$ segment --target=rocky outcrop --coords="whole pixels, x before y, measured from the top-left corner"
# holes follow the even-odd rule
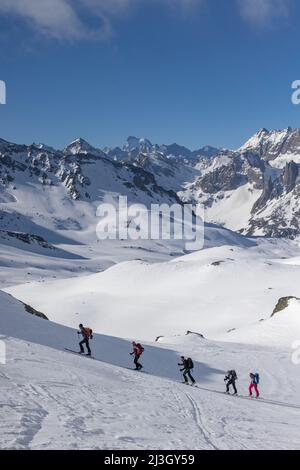
[[[48,320],[47,316],[40,312],[36,310],[32,307],[29,305],[25,304],[22,302],[26,311],[26,312],[43,319],[46,320]]]
[[[203,339],[205,339],[204,335],[200,334],[201,333],[193,332],[188,330],[186,333],[186,335],[194,335],[199,337]]]
[[[286,309],[289,305],[290,300],[294,299],[296,300],[300,300],[299,298],[292,296],[286,296],[288,297],[284,297],[280,298],[276,306],[273,311],[272,315],[270,316],[272,317],[278,313]]]
[[[287,193],[291,192],[295,187],[298,182],[299,184],[299,165],[298,165],[292,161],[288,163],[287,163],[283,171],[282,179],[283,185],[283,187]]]
[[[211,194],[215,194],[221,191],[229,191],[237,189],[240,186],[246,183],[246,177],[240,173],[237,166],[236,161],[233,161],[231,165],[223,166],[212,172],[207,174],[199,179],[199,184],[198,186],[203,192]]]
[[[48,243],[43,237],[37,235],[20,232],[15,232],[4,230],[0,230],[0,235],[2,239],[15,239],[24,243],[29,244],[35,243],[44,248],[54,250],[55,248],[52,244]]]

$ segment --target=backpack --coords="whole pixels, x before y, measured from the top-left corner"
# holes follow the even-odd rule
[[[91,328],[87,327],[85,329],[86,334],[88,338],[88,339],[92,339],[93,337],[93,330]]]
[[[256,384],[258,385],[260,381],[260,377],[258,373],[254,374],[254,379]]]
[[[229,371],[229,373],[230,377],[234,380],[237,380],[237,374],[235,370],[233,370]]]
[[[137,350],[138,348],[139,354],[142,354],[144,352],[144,348],[139,342],[136,346]]]
[[[194,366],[193,362],[191,358],[188,358],[186,364],[187,362],[187,366],[189,369],[193,369],[194,367]]]

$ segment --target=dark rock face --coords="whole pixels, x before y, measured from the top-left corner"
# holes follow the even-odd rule
[[[260,159],[258,155],[251,152],[247,152],[239,153],[235,152],[223,151],[215,156],[213,160],[215,163],[215,169],[212,165],[212,171],[206,171],[202,177],[201,175],[194,184],[194,189],[201,189],[204,193],[215,194],[224,191],[232,191],[247,183],[252,183],[255,189],[263,189],[264,175],[266,168],[265,162]],[[224,158],[228,160],[222,164],[218,164],[218,160],[222,162]]]
[[[299,165],[293,162],[288,162],[279,177],[273,180],[271,177],[265,182],[262,193],[260,197],[253,206],[252,211],[253,218],[249,222],[249,227],[248,234],[254,234],[258,230],[262,230],[265,235],[269,237],[278,237],[294,239],[300,234],[300,209],[295,202],[299,200],[300,192]],[[264,217],[263,213],[271,203],[273,207],[271,215]],[[255,217],[262,212],[262,218]]]
[[[270,221],[270,220],[259,219],[255,220],[250,220],[248,229],[246,233],[250,236],[255,236],[257,233],[259,231],[269,238],[284,238],[294,240],[299,234],[300,229],[298,220],[292,225],[288,227],[285,221],[281,218],[276,219],[274,215],[274,219]]]
[[[288,297],[284,297],[280,298],[271,316],[272,317],[278,313],[284,310],[288,307],[289,303],[290,300],[293,299],[300,300],[296,297],[292,296],[286,296]]]
[[[207,158],[209,159],[213,157],[219,153],[220,149],[218,149],[214,147],[208,145],[192,152],[192,156],[195,158]]]
[[[204,335],[201,334],[197,332],[193,332],[188,330],[186,333],[186,335],[194,335],[199,337],[203,339],[205,339]]]
[[[32,307],[30,305],[24,304],[23,304],[25,309],[27,313],[34,315],[45,320],[48,320],[47,316],[40,312],[36,310]]]
[[[171,155],[175,157],[181,157],[190,158],[192,155],[192,151],[183,146],[177,145],[179,144],[173,143],[175,144],[167,145],[163,145],[159,147],[160,152],[164,155]]]
[[[263,186],[263,191],[260,197],[253,206],[251,213],[254,214],[261,209],[264,208],[268,201],[272,198],[277,196],[280,190],[275,184],[271,178],[269,178],[265,183]]]
[[[298,165],[292,161],[288,163],[287,163],[284,169],[282,177],[283,186],[287,193],[291,191],[295,188],[296,184],[299,183],[299,165]]]
[[[202,190],[207,193],[214,194],[218,193],[220,191],[227,191],[236,189],[247,182],[245,176],[240,173],[239,166],[236,161],[233,161],[231,166],[224,166],[217,170],[204,176],[201,180],[199,185]]]
[[[42,237],[37,235],[19,232],[8,231],[4,230],[0,230],[0,235],[4,238],[11,239],[13,238],[24,243],[29,244],[35,243],[42,247],[47,249],[54,250],[55,248],[53,245],[48,242]]]

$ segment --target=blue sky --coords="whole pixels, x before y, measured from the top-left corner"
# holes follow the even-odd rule
[[[155,143],[170,143],[175,141],[191,148],[198,148],[205,144],[235,148],[261,127],[278,128],[300,126],[300,106],[291,105],[291,83],[300,78],[299,46],[300,42],[300,2],[296,0],[0,0],[0,79],[5,81],[7,86],[7,104],[0,107],[0,137],[21,143],[42,142],[61,148],[79,135],[99,147],[122,145],[128,135],[146,136]]]

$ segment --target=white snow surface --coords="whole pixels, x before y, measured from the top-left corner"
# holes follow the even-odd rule
[[[300,380],[289,350],[259,345],[245,345],[207,341],[194,334],[165,338],[154,344],[146,343],[142,360],[147,374],[130,370],[132,358],[128,355],[131,349],[130,341],[96,334],[91,344],[96,361],[63,351],[63,347],[77,348],[76,331],[32,316],[24,311],[23,306],[5,293],[0,293],[1,302],[0,321],[1,340],[5,343],[7,351],[6,365],[0,365],[1,412],[0,429],[0,449],[155,449],[209,450],[224,449],[300,449],[300,402],[299,398]],[[181,384],[177,363],[181,353],[194,357],[195,366],[194,373],[200,387],[194,389]],[[224,396],[223,373],[234,367],[237,371],[240,397]],[[246,398],[249,370],[259,371],[261,378],[261,401]]]
[[[247,183],[232,191],[225,191],[222,195],[221,199],[219,194],[214,203],[209,209],[206,209],[206,214],[208,214],[209,220],[211,220],[218,224],[225,226],[231,230],[240,230],[247,225],[248,222],[251,217],[251,211],[254,204],[261,195],[261,191],[254,188],[251,184]]]
[[[72,327],[77,324],[79,318],[93,325],[93,329],[97,332],[127,338],[133,336],[150,341],[161,335],[167,336],[188,330],[200,332],[206,337],[214,340],[223,339],[228,330],[243,328],[260,320],[269,318],[279,298],[287,296],[300,297],[300,265],[292,262],[299,253],[299,248],[295,243],[257,240],[257,245],[248,247],[227,245],[209,248],[165,262],[152,263],[140,260],[122,262],[100,273],[42,282],[33,282],[7,287],[6,291],[44,313],[53,321]],[[286,262],[291,257],[291,263]]]

